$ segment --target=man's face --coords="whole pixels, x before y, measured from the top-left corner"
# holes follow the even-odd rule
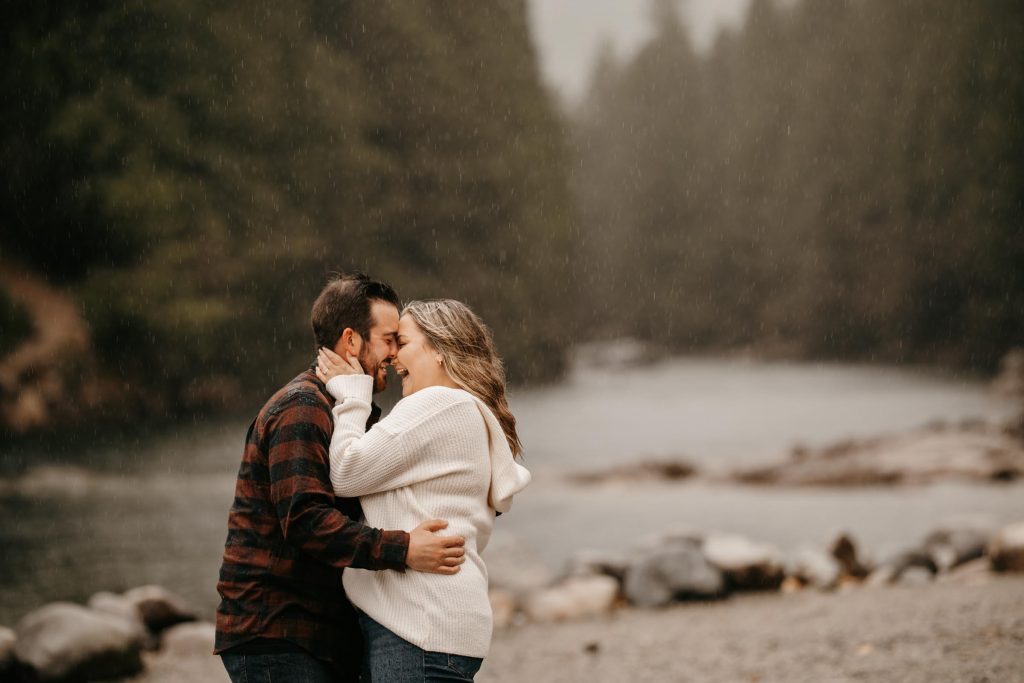
[[[358,358],[361,366],[366,373],[374,378],[374,392],[381,392],[387,387],[387,366],[393,362],[397,353],[397,336],[399,320],[399,311],[393,304],[375,299],[371,304],[371,326],[369,332],[369,339],[365,340]]]

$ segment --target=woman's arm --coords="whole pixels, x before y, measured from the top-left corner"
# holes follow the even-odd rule
[[[398,488],[453,472],[464,466],[454,458],[459,450],[457,440],[465,437],[473,425],[467,421],[476,410],[471,398],[457,399],[447,390],[422,390],[399,402],[390,415],[366,433],[365,425],[370,413],[373,379],[367,375],[339,375],[328,382],[327,389],[338,400],[333,410],[335,424],[329,451],[331,482],[336,494],[345,497],[354,497]]]

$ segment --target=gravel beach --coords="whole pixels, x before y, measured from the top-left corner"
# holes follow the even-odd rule
[[[622,609],[605,618],[555,624],[527,624],[496,633],[491,653],[477,679],[480,683],[635,682],[811,683],[880,682],[919,683],[953,682],[982,683],[1024,683],[1024,576],[987,575],[966,583],[941,581],[922,585],[861,588],[832,594],[813,591],[738,596],[722,602],[681,604],[662,610]],[[134,683],[227,683],[219,658],[197,651],[185,657],[168,653],[148,655],[146,672],[130,680]]]
[[[738,596],[721,603],[682,604],[656,611],[624,609],[607,618],[559,624],[530,624],[495,634],[491,654],[477,678],[481,683],[584,681],[631,682],[656,681],[825,683],[855,681],[1024,683],[1024,576],[993,576],[976,585],[949,583],[857,589],[833,594],[808,591],[790,595],[772,594]]]

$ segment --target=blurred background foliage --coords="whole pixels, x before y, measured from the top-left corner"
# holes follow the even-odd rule
[[[33,328],[29,314],[24,308],[13,301],[0,289],[0,355],[9,353],[30,337]]]
[[[679,350],[755,345],[791,356],[935,363],[991,371],[1007,348],[1024,340],[1024,49],[1024,4],[1009,1],[841,0],[778,5],[770,0],[753,0],[743,29],[720,38],[708,56],[696,54],[671,0],[657,0],[653,5],[659,31],[634,58],[619,64],[607,50],[595,67],[588,96],[575,116],[574,139],[579,161],[572,177],[591,264],[583,288],[609,303],[602,322],[615,334],[640,334]]]
[[[0,200],[4,251],[75,294],[83,303],[101,365],[174,406],[196,402],[211,376],[248,393],[267,390],[306,366],[313,358],[308,309],[330,269],[361,269],[393,283],[404,297],[451,296],[465,300],[494,326],[513,377],[522,382],[559,374],[568,330],[556,323],[558,306],[543,305],[572,288],[565,257],[574,224],[567,184],[566,137],[540,81],[521,2],[480,3],[327,1],[215,3],[198,0],[117,1],[82,4],[20,3],[8,8],[2,155],[9,173]]]
[[[621,63],[607,50],[595,66],[589,94],[580,106],[560,112],[542,85],[522,0],[382,2],[368,0],[222,3],[194,0],[123,0],[87,3],[13,2],[6,9],[0,155],[6,172],[0,195],[3,256],[72,294],[84,306],[99,369],[150,397],[154,413],[251,405],[311,360],[308,307],[330,269],[362,269],[393,283],[404,297],[450,296],[467,301],[492,325],[514,382],[554,379],[563,371],[574,342],[630,335],[680,352],[752,347],[792,357],[928,362],[990,370],[1005,350],[1024,341],[1024,51],[1024,5],[1010,0],[842,0],[781,5],[755,0],[743,29],[724,35],[707,55],[695,53],[672,0],[652,2],[657,34],[635,57]],[[15,305],[0,297],[6,350],[28,333]]]

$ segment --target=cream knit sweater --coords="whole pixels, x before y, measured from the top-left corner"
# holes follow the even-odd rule
[[[490,648],[492,617],[488,596],[487,570],[480,556],[489,541],[497,511],[508,511],[513,495],[529,484],[531,474],[514,460],[501,426],[487,405],[466,391],[437,386],[423,389],[399,401],[390,414],[366,432],[365,425],[371,410],[372,378],[364,374],[332,377],[326,388],[338,401],[333,410],[335,425],[329,453],[331,480],[337,496],[359,497],[368,523],[379,528],[411,530],[427,519],[447,519],[450,525],[442,533],[465,536],[466,561],[456,575],[346,569],[342,579],[349,599],[361,610],[397,635],[425,650],[483,658]]]

